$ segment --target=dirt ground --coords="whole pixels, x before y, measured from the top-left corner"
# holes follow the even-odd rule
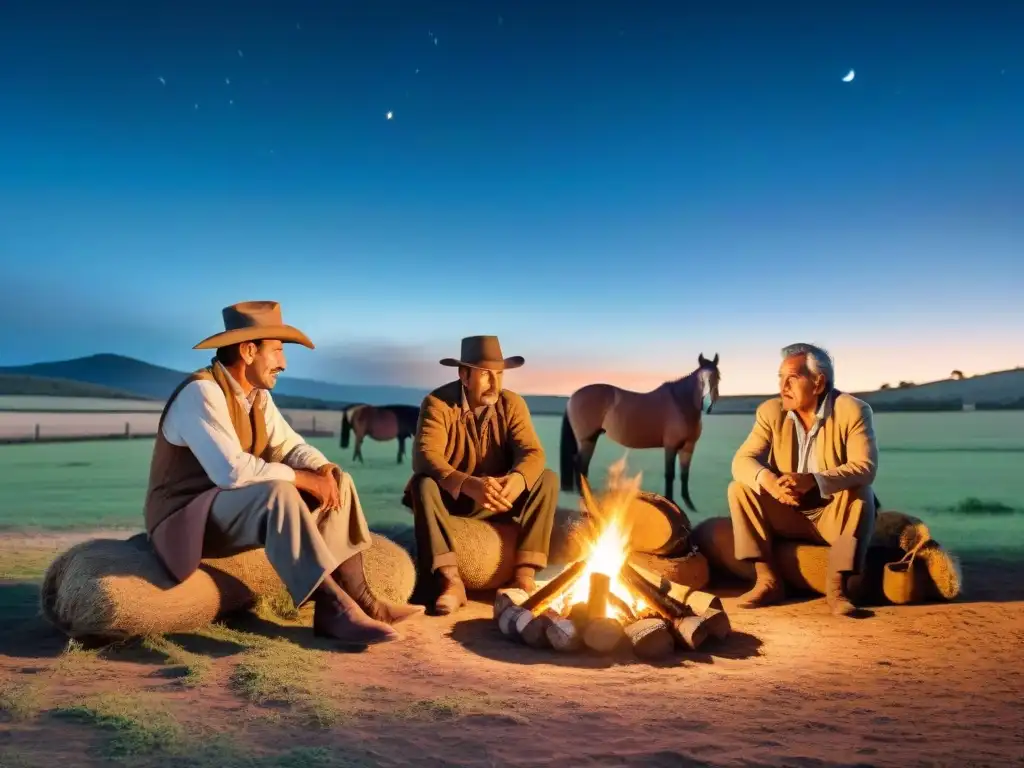
[[[665,663],[649,664],[626,657],[565,656],[513,644],[494,628],[488,603],[476,603],[451,618],[424,617],[401,626],[404,640],[349,654],[312,639],[307,628],[266,614],[247,615],[196,634],[151,639],[97,651],[69,643],[37,616],[39,571],[54,553],[93,533],[60,536],[7,534],[0,548],[0,748],[1,768],[63,765],[202,766],[622,766],[1021,765],[1024,756],[1024,564],[963,557],[965,595],[954,604],[875,608],[864,619],[830,617],[821,598],[796,600],[776,608],[740,612],[734,605],[735,587],[723,592],[734,630],[731,638],[700,653],[682,653]]]

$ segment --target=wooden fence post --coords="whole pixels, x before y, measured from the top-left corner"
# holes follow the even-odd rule
[[[34,430],[34,438],[37,442],[40,438],[40,424],[36,422]]]
[[[125,425],[125,430],[124,434],[126,440],[131,438],[131,433],[130,422],[126,420]]]
[[[316,435],[316,417],[317,416],[313,415],[312,420],[312,434]]]

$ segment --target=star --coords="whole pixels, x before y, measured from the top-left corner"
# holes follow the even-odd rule
[[[388,111],[386,114],[386,118],[387,120],[391,120],[393,117],[393,113],[392,111]]]

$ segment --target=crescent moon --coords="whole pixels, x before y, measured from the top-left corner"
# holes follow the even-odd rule
[[[843,82],[850,82],[854,80],[855,76],[855,72],[852,68],[842,79]]]

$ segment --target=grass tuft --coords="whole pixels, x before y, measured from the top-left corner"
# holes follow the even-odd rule
[[[184,687],[195,688],[208,681],[213,671],[212,660],[208,657],[193,653],[164,637],[146,637],[142,643],[143,647],[164,656],[168,665],[174,668],[180,668],[181,675],[179,681]]]
[[[295,606],[288,592],[283,590],[271,595],[260,596],[253,608],[253,612],[259,617],[274,621],[282,621],[292,623],[299,622],[303,617],[303,613]]]
[[[30,720],[39,714],[43,707],[45,680],[35,679],[26,683],[19,683],[12,681],[0,681],[0,712],[4,713],[13,720],[18,721]]]
[[[251,702],[263,705],[288,705],[300,712],[309,723],[322,727],[329,727],[343,719],[344,713],[327,694],[322,679],[325,661],[321,653],[302,648],[290,642],[278,639],[264,639],[261,643],[251,647],[241,655],[230,678],[231,687]]]
[[[1023,511],[1023,510],[1010,506],[998,501],[988,500],[984,500],[974,497],[968,497],[959,502],[948,510],[956,514],[969,515],[1005,515],[1014,514]]]
[[[170,753],[179,751],[185,734],[183,728],[168,710],[138,696],[115,693],[105,693],[85,697],[78,703],[61,706],[54,710],[55,715],[91,725],[113,733],[104,751],[108,757],[124,757],[163,752]]]

